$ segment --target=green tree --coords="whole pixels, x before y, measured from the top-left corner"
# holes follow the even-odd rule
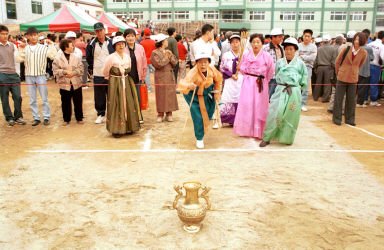
[[[98,0],[100,3],[104,5],[104,0]]]

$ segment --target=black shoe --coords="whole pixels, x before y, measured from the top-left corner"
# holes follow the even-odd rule
[[[14,126],[15,125],[15,121],[12,119],[11,119],[6,122],[8,122],[8,126]]]
[[[265,147],[270,144],[270,142],[264,141],[262,141],[259,145],[259,147]]]
[[[32,126],[36,126],[40,124],[42,122],[39,120],[34,120],[32,124]]]
[[[334,123],[335,124],[339,126],[341,125],[341,122],[337,122],[333,121]]]
[[[21,118],[16,119],[16,121],[15,122],[20,125],[24,125],[27,123],[22,119],[24,118],[19,117]]]
[[[50,124],[50,123],[49,119],[44,119],[44,125],[46,126]]]
[[[123,136],[122,134],[111,134],[115,137],[113,138],[119,138]]]

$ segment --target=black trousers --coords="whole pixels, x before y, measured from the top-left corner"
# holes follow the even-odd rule
[[[331,83],[332,67],[330,66],[318,66],[317,69],[316,84],[320,84],[314,87],[313,97],[316,102],[320,96],[321,97],[323,102],[328,102],[330,98],[331,92]]]
[[[363,105],[365,100],[366,96],[368,96],[368,92],[370,87],[370,77],[367,77],[359,76],[358,83],[358,96],[357,103],[361,105]]]
[[[16,120],[23,117],[22,112],[21,105],[22,107],[22,99],[21,94],[20,85],[15,83],[15,84],[4,85],[0,85],[0,90],[3,113],[7,121],[12,120]],[[9,92],[11,92],[13,101],[14,103],[14,114],[12,114],[12,113],[9,102]]]
[[[333,114],[333,122],[337,124],[341,124],[342,118],[342,107],[344,96],[345,93],[346,95],[345,108],[344,115],[345,113],[345,123],[348,124],[354,124],[355,122],[356,95],[357,84],[355,83],[347,83],[339,81],[337,81],[334,105]]]
[[[106,109],[106,105],[108,90],[108,81],[104,77],[94,76],[94,97],[95,107],[98,116],[105,116]]]
[[[70,91],[60,89],[60,93],[61,97],[62,105],[63,120],[66,122],[70,122],[71,121],[72,111],[72,102],[73,100],[75,116],[77,121],[81,121],[83,120],[83,116],[82,101],[83,100],[82,93],[82,89],[81,87],[75,90],[74,89],[72,85]]]

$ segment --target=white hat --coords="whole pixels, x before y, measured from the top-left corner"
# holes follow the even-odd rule
[[[208,60],[211,61],[211,55],[205,51],[201,51],[200,53],[199,51],[195,57],[196,62],[197,61],[204,58],[210,59]]]
[[[42,40],[46,38],[44,36],[40,36],[38,40]]]
[[[323,41],[321,37],[316,37],[315,39],[315,43],[321,43]]]
[[[231,41],[233,38],[237,38],[241,40],[241,37],[239,35],[235,34],[231,36],[229,40]]]
[[[284,35],[284,32],[282,28],[275,28],[271,30],[271,34],[270,34],[271,36],[280,35]]]
[[[121,36],[117,36],[115,37],[114,37],[112,41],[112,45],[114,45],[119,42],[125,42],[125,39]]]
[[[347,36],[347,38],[353,38],[357,32],[353,30],[352,31],[348,31]]]
[[[290,37],[288,38],[284,41],[282,45],[285,46],[290,45],[294,45],[297,51],[298,49],[298,42],[294,37]]]
[[[331,40],[331,39],[330,35],[326,34],[325,36],[324,34],[322,38],[324,42],[327,42]]]
[[[160,42],[168,38],[170,36],[165,35],[161,33],[160,34],[151,36],[150,38],[156,42],[156,43],[159,42]]]
[[[342,34],[338,34],[337,33],[336,38],[338,37],[342,37],[341,38],[345,39],[344,35]]]
[[[110,35],[114,37],[116,36],[116,32],[114,32]]]
[[[68,31],[65,36],[66,39],[71,38],[76,38],[76,33],[72,31]]]

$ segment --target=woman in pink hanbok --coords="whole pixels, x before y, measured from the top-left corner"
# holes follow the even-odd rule
[[[249,40],[252,46],[252,50],[243,55],[240,65],[240,71],[243,76],[243,80],[234,125],[234,133],[242,136],[253,137],[262,139],[265,125],[268,114],[269,99],[268,90],[268,82],[273,76],[275,68],[272,58],[270,54],[261,49],[264,42],[264,38],[262,34],[252,34]]]

